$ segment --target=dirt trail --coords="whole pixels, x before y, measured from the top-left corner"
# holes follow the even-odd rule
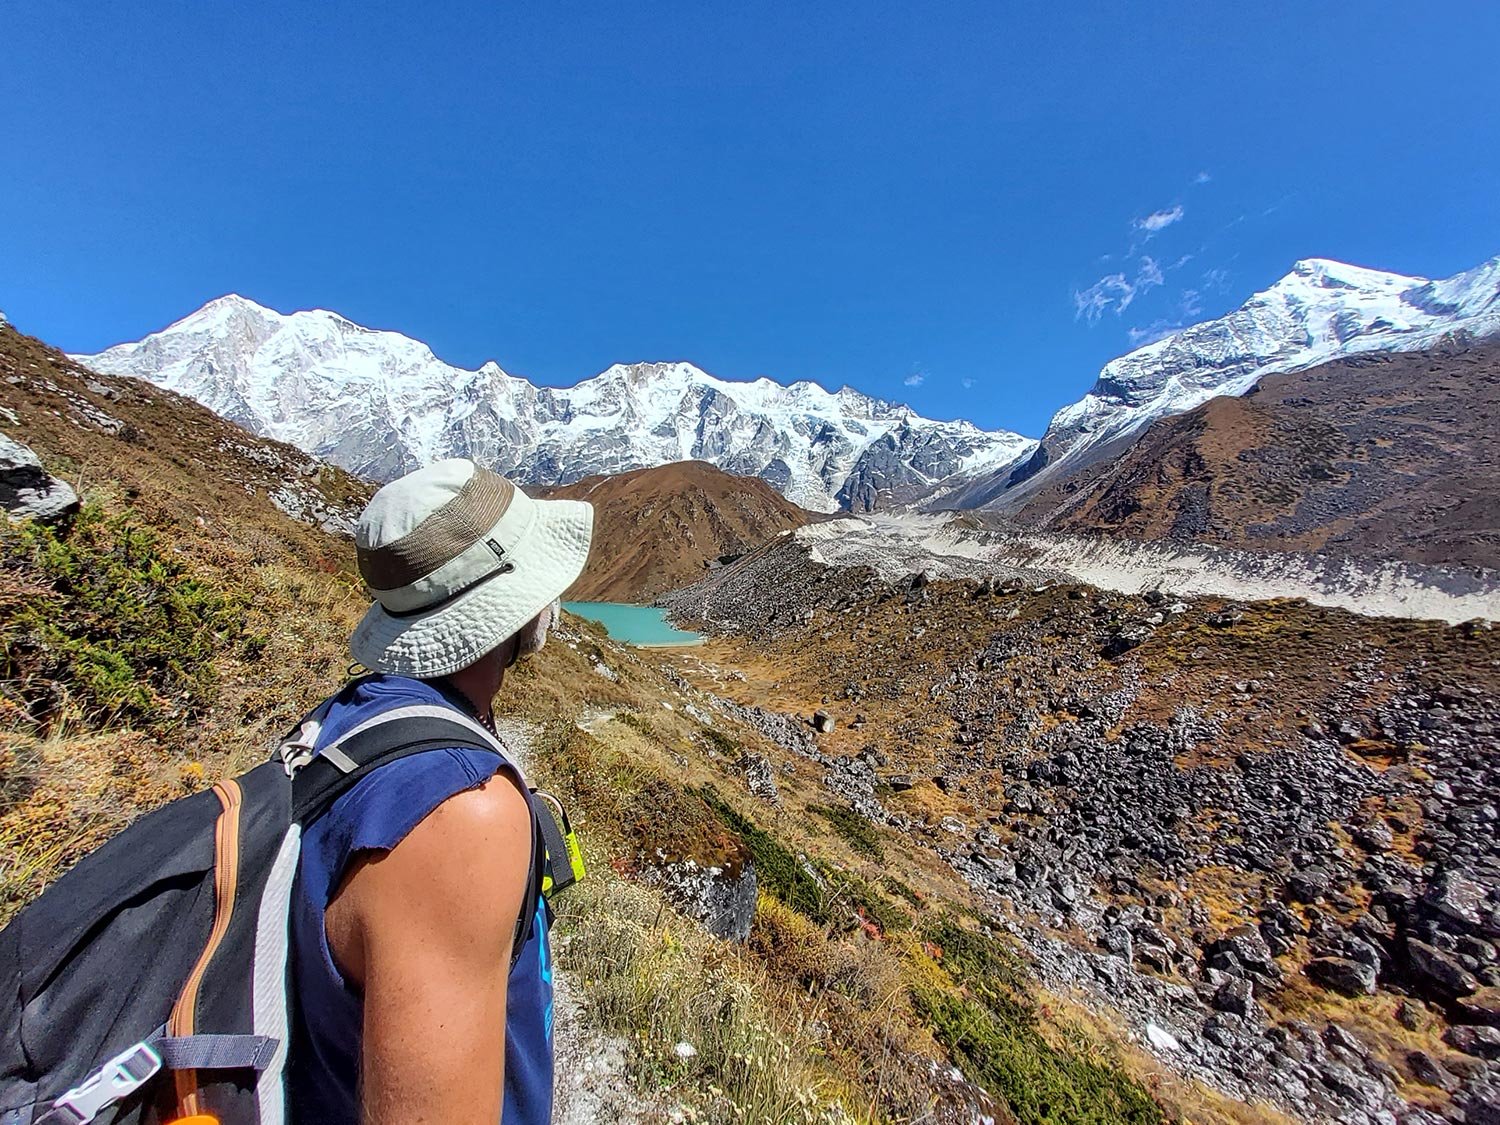
[[[628,1075],[628,1043],[587,1024],[581,986],[567,971],[554,967],[554,1125],[631,1125],[664,1119],[660,1107],[645,1102],[633,1091]],[[516,758],[524,773],[533,765],[533,746],[538,727],[520,720],[500,718],[495,725],[502,741]]]
[[[659,1108],[643,1102],[631,1087],[627,1072],[628,1046],[626,1041],[591,1028],[585,1020],[579,987],[569,975],[557,969],[554,979],[555,1035],[554,1125],[631,1125],[664,1119]]]

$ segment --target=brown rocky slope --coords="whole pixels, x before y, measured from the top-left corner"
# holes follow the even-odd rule
[[[1121,455],[1034,499],[1020,514],[1021,521],[1056,530],[1100,530],[1139,539],[1207,542],[1254,549],[1316,551],[1426,563],[1494,567],[1500,555],[1500,458],[1492,441],[1500,408],[1500,343],[1459,344],[1421,352],[1356,356],[1263,380],[1244,398],[1216,398],[1192,411],[1156,422]]]
[[[963,878],[999,928],[1020,939],[1041,982],[1090,1005],[1125,1037],[1150,1045],[1160,1072],[1179,1068],[1259,1110],[1315,1121],[1493,1122],[1500,1111],[1500,851],[1494,839],[1500,651],[1492,628],[1370,618],[1287,600],[1247,602],[1128,594],[1013,579],[884,582],[868,568],[822,566],[795,542],[754,554],[673,599],[715,637],[679,657],[688,673],[759,713],[768,733],[786,732],[785,715],[824,710],[823,734],[783,737],[792,755],[817,761],[823,786],[873,827],[912,885],[933,886],[906,869],[925,854]]]
[[[686,461],[609,476],[598,475],[542,493],[549,497],[587,500],[595,506],[595,532],[589,564],[570,596],[581,600],[645,602],[659,594],[694,582],[723,558],[736,556],[808,521],[809,515],[759,479],[732,475],[702,461]]]

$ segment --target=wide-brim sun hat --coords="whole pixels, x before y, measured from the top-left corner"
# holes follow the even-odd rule
[[[593,525],[593,506],[581,501],[533,499],[502,476],[465,459],[449,459],[429,465],[382,487],[365,507],[355,531],[358,568],[376,601],[350,637],[350,651],[354,660],[373,671],[423,678],[447,675],[467,667],[504,642],[561,595],[577,579],[587,562]]]

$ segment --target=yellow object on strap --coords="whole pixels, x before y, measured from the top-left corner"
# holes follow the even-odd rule
[[[546,862],[540,892],[548,897],[555,891],[561,891],[584,877],[586,872],[580,844],[561,802],[554,795],[535,789],[533,794],[543,802],[538,809],[538,816],[546,851]]]

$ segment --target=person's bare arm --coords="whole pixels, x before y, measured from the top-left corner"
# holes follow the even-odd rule
[[[530,868],[532,839],[529,809],[517,785],[502,775],[487,784],[446,800],[393,849],[367,861],[348,877],[326,913],[329,945],[342,972],[364,991],[361,1104],[363,1125],[430,1123],[491,1125],[500,1120],[503,1097],[506,986],[514,934]]]

